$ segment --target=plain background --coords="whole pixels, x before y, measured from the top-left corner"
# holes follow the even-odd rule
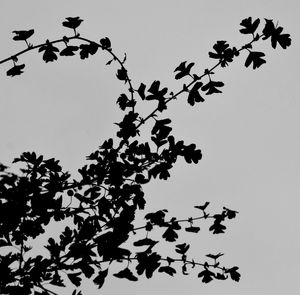
[[[161,117],[171,117],[175,137],[197,145],[203,151],[203,160],[197,165],[189,165],[180,160],[171,172],[172,176],[169,181],[155,181],[144,188],[148,202],[146,212],[166,208],[171,214],[180,218],[195,216],[197,212],[192,206],[211,201],[211,212],[221,211],[223,206],[239,211],[238,217],[229,223],[225,235],[214,236],[208,233],[208,225],[200,225],[203,230],[197,235],[183,236],[183,241],[191,242],[191,254],[196,260],[203,261],[205,254],[223,252],[227,254],[219,260],[227,266],[239,266],[242,277],[239,283],[229,280],[205,285],[197,277],[197,269],[187,276],[179,274],[174,278],[158,273],[150,280],[143,278],[134,283],[109,276],[103,288],[98,293],[92,285],[86,285],[84,294],[116,294],[123,292],[130,294],[183,294],[244,294],[295,294],[299,289],[299,192],[300,147],[299,58],[299,0],[285,0],[169,1],[12,1],[2,0],[0,5],[1,35],[0,60],[25,48],[25,43],[12,41],[12,30],[35,29],[35,33],[30,42],[37,44],[73,33],[61,24],[66,16],[80,16],[84,21],[79,29],[81,35],[96,41],[105,36],[111,38],[113,50],[120,56],[127,52],[127,67],[135,88],[142,82],[149,85],[156,79],[173,91],[181,89],[183,81],[175,81],[173,70],[184,60],[196,63],[194,69],[200,73],[214,64],[207,54],[217,40],[225,40],[238,47],[248,41],[248,37],[239,33],[241,20],[248,16],[275,19],[292,38],[292,46],[287,50],[271,48],[269,41],[259,43],[255,48],[266,53],[267,63],[256,71],[244,68],[245,52],[228,68],[216,70],[215,80],[224,81],[223,94],[208,96],[205,103],[190,107],[183,94]],[[26,63],[25,74],[11,79],[4,74],[13,64],[1,64],[0,103],[0,162],[9,165],[13,159],[25,151],[31,151],[59,159],[64,168],[77,177],[77,169],[85,163],[85,157],[118,130],[113,123],[122,120],[122,114],[115,103],[120,93],[127,90],[115,76],[116,66],[107,67],[108,55],[100,53],[84,62],[77,57],[61,58],[57,62],[45,64],[38,52],[30,52],[20,58],[20,63]],[[150,104],[139,109],[146,114],[150,112],[154,106]],[[172,255],[174,246],[168,244],[165,249]],[[72,288],[64,290],[63,294],[72,294]],[[146,127],[143,136],[148,136]]]

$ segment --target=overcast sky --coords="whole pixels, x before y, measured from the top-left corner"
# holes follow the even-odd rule
[[[196,260],[203,261],[205,254],[221,252],[227,253],[220,261],[229,266],[239,265],[242,277],[239,283],[230,280],[203,285],[195,270],[190,276],[177,275],[174,279],[158,272],[151,281],[143,278],[136,283],[109,277],[101,290],[92,294],[116,294],[123,292],[130,294],[180,294],[184,293],[215,295],[220,293],[233,295],[294,294],[299,290],[299,250],[300,142],[299,125],[300,121],[299,44],[299,0],[289,0],[165,1],[57,1],[14,1],[2,0],[0,4],[1,35],[0,60],[24,49],[24,44],[12,40],[14,30],[35,28],[35,35],[29,40],[36,44],[72,33],[61,25],[66,16],[79,16],[84,20],[79,30],[81,35],[96,41],[106,36],[111,39],[113,49],[120,56],[127,52],[127,68],[136,88],[142,82],[149,85],[154,80],[160,80],[163,85],[174,91],[181,89],[182,83],[174,79],[174,69],[183,61],[196,62],[195,69],[201,73],[215,63],[207,56],[216,40],[225,40],[238,47],[248,41],[248,37],[239,33],[241,20],[247,17],[275,19],[292,38],[292,46],[287,50],[271,48],[269,41],[260,43],[256,48],[266,53],[267,63],[256,71],[244,68],[245,52],[228,68],[216,70],[216,79],[224,82],[223,94],[207,97],[205,103],[190,107],[184,95],[170,105],[169,109],[162,117],[171,117],[175,137],[197,145],[202,150],[203,158],[198,165],[188,165],[181,161],[171,170],[172,178],[167,181],[157,181],[146,186],[147,211],[167,208],[171,214],[182,218],[197,214],[193,207],[210,200],[212,212],[220,210],[225,206],[239,211],[239,217],[229,223],[226,234],[215,236],[208,233],[207,226],[196,236],[187,237],[191,243],[191,252]],[[122,120],[122,114],[115,104],[117,97],[127,89],[115,77],[115,67],[104,66],[110,56],[100,53],[84,62],[77,57],[61,58],[58,62],[45,64],[37,52],[31,52],[19,58],[26,65],[24,74],[14,78],[6,77],[5,72],[13,65],[1,64],[0,103],[0,162],[9,165],[14,158],[24,151],[35,151],[39,154],[59,159],[64,168],[76,175],[76,170],[85,163],[85,157],[118,130],[113,123]],[[142,110],[147,113],[153,108],[149,104]],[[93,287],[86,287],[92,293]]]

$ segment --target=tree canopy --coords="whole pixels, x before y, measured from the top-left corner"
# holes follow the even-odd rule
[[[183,96],[192,107],[205,101],[208,95],[222,93],[223,82],[215,78],[215,69],[228,67],[243,52],[247,53],[245,67],[259,68],[266,62],[264,53],[253,49],[256,42],[270,40],[272,48],[288,48],[291,44],[290,35],[283,33],[283,28],[277,25],[270,19],[265,19],[261,32],[257,32],[261,19],[245,18],[240,24],[240,33],[249,35],[250,41],[239,48],[230,45],[224,40],[217,41],[208,55],[216,62],[214,66],[199,73],[193,71],[194,62],[183,61],[174,70],[176,80],[185,80],[179,91],[171,91],[157,80],[148,85],[141,82],[135,86],[126,67],[126,54],[121,58],[114,53],[110,39],[106,37],[93,41],[80,35],[79,28],[83,21],[80,17],[67,17],[62,25],[71,31],[70,35],[54,40],[47,40],[41,44],[30,43],[35,33],[34,29],[13,31],[13,40],[24,42],[25,49],[2,60],[0,64],[12,62],[12,66],[5,73],[13,78],[24,73],[26,67],[19,60],[25,53],[35,50],[42,54],[42,58],[46,63],[53,62],[62,57],[78,56],[84,61],[102,50],[109,56],[106,66],[115,63],[118,67],[115,77],[127,86],[127,91],[120,94],[116,102],[118,106],[124,113],[122,120],[117,123],[118,129],[116,136],[105,140],[101,146],[87,157],[87,164],[78,169],[81,179],[73,179],[69,172],[64,171],[58,160],[26,151],[12,161],[23,166],[18,173],[12,173],[6,165],[0,164],[0,247],[7,252],[0,255],[0,294],[45,295],[56,294],[50,286],[64,287],[69,283],[75,286],[72,295],[82,295],[80,288],[83,277],[90,279],[101,289],[109,273],[118,278],[137,282],[139,276],[152,277],[154,272],[161,272],[173,276],[180,270],[185,276],[194,270],[204,284],[216,280],[225,280],[229,278],[237,282],[241,279],[238,266],[225,266],[220,262],[223,253],[208,253],[202,261],[197,261],[187,253],[191,244],[177,242],[182,231],[194,234],[200,232],[199,220],[209,222],[209,231],[213,234],[225,233],[228,221],[236,217],[237,211],[224,207],[217,213],[209,212],[209,202],[204,200],[202,204],[195,204],[195,216],[184,219],[169,216],[167,208],[145,214],[145,223],[141,225],[135,222],[136,212],[145,209],[147,199],[142,187],[154,179],[169,180],[171,170],[180,156],[189,164],[196,164],[202,159],[202,154],[195,144],[176,139],[172,133],[172,119],[162,116],[169,103]],[[35,254],[31,241],[46,233],[49,222],[68,222],[57,240],[50,236],[45,247],[49,255]],[[137,110],[139,105],[155,100],[157,106],[143,118]],[[175,251],[169,256],[162,256],[157,250],[157,245],[166,242]],[[148,141],[142,142],[139,137],[145,124],[149,124],[151,128]],[[111,273],[110,267],[113,263],[120,265],[119,271]],[[154,229],[162,233],[159,240],[152,238]],[[142,238],[137,238],[139,231],[144,233]]]

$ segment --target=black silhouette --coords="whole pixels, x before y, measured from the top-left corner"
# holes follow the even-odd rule
[[[189,78],[190,82],[182,86],[180,91],[168,93],[168,88],[162,87],[160,81],[154,81],[149,87],[142,83],[135,89],[125,67],[126,56],[121,60],[113,53],[110,40],[106,37],[97,42],[84,38],[76,31],[83,21],[78,17],[68,17],[62,25],[73,30],[75,35],[35,45],[28,44],[27,39],[33,35],[34,30],[24,31],[15,31],[14,40],[23,40],[28,45],[26,49],[8,58],[1,60],[1,64],[12,60],[14,66],[6,71],[7,75],[12,77],[23,73],[25,64],[18,64],[18,57],[29,51],[37,49],[46,63],[55,61],[60,56],[75,56],[78,50],[81,59],[89,58],[101,49],[110,56],[109,65],[113,62],[119,65],[115,76],[129,88],[128,94],[122,93],[117,100],[117,104],[125,114],[122,120],[116,124],[119,128],[116,139],[109,138],[95,151],[87,157],[88,163],[77,171],[82,175],[79,180],[71,179],[71,175],[63,170],[57,159],[47,159],[32,152],[25,152],[12,163],[20,162],[23,166],[18,175],[10,172],[5,165],[0,164],[0,247],[10,248],[6,255],[0,255],[0,294],[43,295],[57,294],[47,289],[49,285],[64,287],[68,282],[79,288],[83,277],[90,278],[101,289],[110,271],[111,263],[121,263],[120,270],[112,275],[118,278],[137,282],[139,276],[144,275],[150,279],[156,271],[173,276],[177,273],[176,266],[181,266],[182,273],[186,275],[194,269],[200,269],[197,276],[205,283],[215,280],[225,280],[229,277],[236,282],[241,279],[237,266],[227,267],[220,264],[222,253],[206,255],[208,261],[197,262],[188,255],[190,245],[186,243],[174,244],[175,252],[170,251],[170,256],[164,257],[155,251],[156,244],[164,242],[176,242],[182,228],[191,233],[199,233],[200,227],[193,224],[201,219],[213,222],[208,229],[214,234],[224,233],[226,228],[225,221],[236,217],[237,211],[224,207],[220,213],[212,214],[207,211],[209,201],[195,207],[201,214],[180,221],[175,217],[167,218],[167,210],[163,209],[145,215],[145,224],[140,226],[134,225],[136,212],[145,208],[146,202],[142,186],[155,178],[166,180],[170,177],[170,171],[179,157],[183,157],[187,163],[198,163],[202,156],[201,151],[193,144],[186,144],[172,135],[171,119],[162,117],[160,113],[167,109],[168,103],[187,92],[187,101],[191,106],[204,101],[204,96],[220,92],[225,83],[211,79],[217,66],[226,67],[243,51],[249,52],[244,66],[253,65],[253,70],[265,64],[264,53],[251,50],[256,41],[271,39],[271,46],[275,49],[278,43],[284,50],[292,44],[289,34],[282,34],[282,27],[275,27],[273,21],[267,19],[261,34],[256,33],[261,20],[249,17],[241,22],[241,34],[250,34],[251,40],[239,49],[232,47],[225,41],[219,41],[213,46],[214,52],[209,52],[209,57],[218,61],[211,69],[205,69],[202,74],[191,73],[194,63],[182,62],[175,70],[175,79]],[[34,239],[45,232],[50,221],[60,222],[67,219],[73,222],[71,226],[66,226],[57,240],[50,238],[45,246],[49,253],[49,257],[31,254],[29,239]],[[135,111],[136,104],[145,103],[149,100],[157,101],[157,106],[145,118]],[[153,123],[149,142],[140,142],[138,135],[143,124],[150,123],[151,118]],[[159,241],[151,239],[151,232],[156,228],[162,228],[162,236]],[[135,239],[132,245],[128,245],[128,238],[141,231],[146,232],[144,237]],[[81,46],[69,45],[73,40],[82,42]],[[71,295],[82,295],[81,290],[75,289]],[[61,44],[66,47],[59,50]],[[69,201],[63,203],[63,198]]]

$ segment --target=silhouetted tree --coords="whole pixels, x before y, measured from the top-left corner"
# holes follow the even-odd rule
[[[198,276],[205,284],[213,280],[225,280],[229,277],[236,282],[241,278],[237,266],[226,267],[220,264],[219,259],[223,254],[207,254],[203,262],[196,261],[188,254],[189,244],[171,244],[175,251],[173,255],[163,257],[156,251],[156,245],[165,241],[172,243],[177,241],[181,229],[191,233],[199,233],[200,227],[196,224],[200,220],[206,220],[211,223],[209,229],[214,234],[224,233],[226,228],[225,221],[236,217],[236,211],[223,207],[221,212],[212,214],[207,211],[209,202],[195,206],[199,215],[181,221],[175,217],[167,218],[167,210],[163,209],[145,215],[145,225],[134,225],[136,211],[145,209],[146,202],[142,186],[155,178],[166,180],[170,177],[170,171],[179,157],[183,157],[187,163],[198,163],[202,156],[195,144],[187,144],[172,135],[171,119],[162,116],[169,103],[181,95],[186,96],[190,106],[204,102],[206,96],[221,92],[224,83],[215,79],[214,72],[218,67],[226,67],[243,51],[248,54],[244,66],[256,69],[265,63],[265,53],[253,50],[253,44],[261,40],[271,40],[271,46],[275,49],[278,43],[284,50],[291,45],[290,35],[282,33],[283,28],[274,24],[273,20],[266,19],[261,33],[256,33],[261,19],[252,20],[251,16],[242,21],[240,32],[249,35],[250,41],[240,48],[232,47],[225,41],[217,41],[208,56],[216,61],[216,65],[199,73],[192,72],[193,62],[183,61],[175,70],[175,80],[185,77],[190,80],[176,92],[171,92],[158,81],[154,81],[151,85],[140,84],[135,88],[125,67],[126,56],[122,59],[116,56],[112,49],[110,39],[106,37],[98,41],[92,41],[79,35],[78,28],[83,21],[78,17],[69,17],[61,24],[75,32],[70,36],[36,45],[27,42],[34,34],[34,29],[14,31],[14,40],[26,43],[26,48],[20,52],[0,61],[0,64],[10,61],[14,64],[6,73],[12,77],[23,73],[26,64],[19,63],[19,57],[29,51],[38,50],[46,63],[55,61],[60,56],[68,56],[79,55],[84,60],[97,53],[100,49],[108,54],[110,58],[107,64],[116,63],[118,67],[116,77],[128,87],[128,92],[121,94],[117,100],[117,104],[124,113],[123,119],[117,124],[119,128],[115,139],[109,138],[95,151],[87,157],[88,164],[78,170],[81,176],[79,180],[71,179],[69,172],[64,172],[58,161],[52,158],[47,159],[32,152],[25,152],[12,161],[24,164],[19,174],[13,173],[4,165],[0,164],[0,247],[7,250],[5,255],[0,255],[0,294],[38,295],[55,294],[50,285],[64,287],[67,281],[71,282],[76,288],[81,286],[82,277],[90,278],[100,289],[108,275],[110,266],[113,262],[120,264],[120,271],[111,273],[116,277],[136,281],[141,274],[150,279],[155,271],[162,272],[172,276],[177,272],[176,265],[179,265],[183,274],[187,274],[192,269],[198,269]],[[49,238],[44,248],[49,252],[48,256],[36,255],[31,250],[30,241],[45,233],[46,228],[50,221],[60,222],[68,219],[69,223],[61,233],[58,239]],[[156,101],[158,105],[143,118],[136,110],[137,104],[145,103],[150,100]],[[152,126],[149,142],[139,141],[140,127],[146,123]],[[151,233],[156,228],[162,228],[162,236],[160,240],[151,239]],[[145,237],[141,239],[134,239],[134,234],[138,231],[145,231]],[[83,294],[79,289],[75,289],[71,295]],[[133,243],[128,242],[133,235]]]

